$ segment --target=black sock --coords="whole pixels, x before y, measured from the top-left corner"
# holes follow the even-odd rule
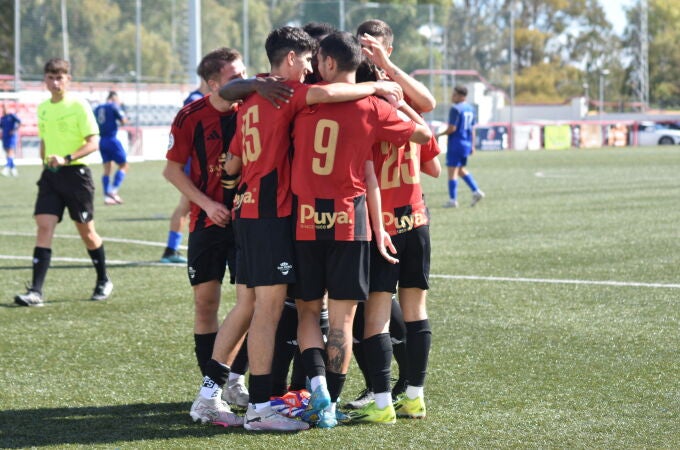
[[[269,401],[271,394],[271,374],[255,375],[251,373],[249,376],[249,383],[248,387],[249,393],[249,403],[254,404],[263,403]]]
[[[346,378],[346,374],[340,374],[328,371],[326,374],[328,391],[329,391],[330,397],[331,402],[337,402],[338,399],[343,389]]]
[[[223,386],[227,382],[230,371],[229,367],[219,363],[213,359],[209,359],[205,365],[205,370],[203,375],[209,377],[213,381],[219,386]]]
[[[248,369],[248,355],[247,340],[247,336],[246,336],[231,366],[231,372],[244,375]]]
[[[428,358],[431,344],[431,332],[429,320],[425,319],[420,321],[406,322],[407,336],[407,346],[409,362],[409,373],[407,377],[411,386],[424,386],[428,362]]]
[[[35,246],[33,256],[33,271],[32,284],[30,290],[36,291],[42,294],[42,289],[50,263],[52,252],[50,248],[36,247]]]
[[[310,380],[316,376],[326,376],[324,352],[321,348],[310,348],[302,352],[302,359],[304,366],[306,375]]]
[[[370,391],[372,391],[371,379],[366,361],[365,347],[363,342],[364,322],[364,302],[359,302],[356,311],[353,323],[353,338],[352,349],[355,360],[363,376],[366,388]]]
[[[202,375],[206,376],[206,366],[208,362],[212,357],[213,348],[217,333],[209,333],[207,334],[194,334],[195,348],[195,353],[199,367],[201,371]]]
[[[92,250],[88,249],[88,253],[96,270],[97,276],[97,281],[105,281],[109,279],[106,272],[106,264],[104,247],[103,243],[99,248]]]
[[[406,379],[408,374],[408,355],[406,345],[406,327],[400,306],[393,296],[389,331],[391,338],[394,359],[397,362],[398,370],[399,383],[403,383]]]
[[[290,364],[298,350],[296,338],[297,332],[297,312],[293,304],[286,301],[277,328],[273,358],[272,363],[272,395],[277,396],[284,395],[287,390],[287,381]]]
[[[390,391],[390,367],[392,356],[392,346],[390,336],[387,332],[372,336],[363,341],[367,367],[374,393],[382,393]]]
[[[304,364],[302,358],[299,348],[297,348],[294,355],[293,363],[290,386],[290,390],[297,390],[306,389],[306,377],[304,368]]]
[[[320,326],[322,334],[326,339],[328,336],[329,330],[330,328],[328,314],[328,310],[329,309],[325,308],[321,310],[320,317]]]

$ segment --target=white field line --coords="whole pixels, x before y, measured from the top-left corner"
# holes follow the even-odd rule
[[[623,287],[636,287],[680,289],[680,284],[658,283],[629,282],[588,280],[554,279],[511,277],[479,276],[436,274],[430,274],[430,278],[472,280],[529,283],[561,284],[584,285],[597,285]],[[171,265],[182,266],[185,264],[167,264],[154,261],[137,261],[107,260],[107,264],[114,265],[123,265],[166,266]],[[161,247],[165,247],[165,243],[119,238],[106,237],[104,241]],[[91,263],[90,259],[80,258],[73,258],[53,257],[53,261],[84,263]],[[0,260],[32,260],[32,256],[22,256],[0,255]],[[9,236],[27,236],[34,237],[35,233],[23,233],[0,231],[0,235]],[[78,235],[55,235],[55,238],[80,239]],[[186,246],[180,247],[186,249]]]

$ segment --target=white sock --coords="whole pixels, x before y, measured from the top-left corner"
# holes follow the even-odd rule
[[[335,415],[336,411],[336,402],[332,402],[329,406],[324,409],[324,411],[329,413]]]
[[[235,383],[231,383],[235,380],[238,380],[239,385],[240,384],[245,384],[245,376],[242,374],[235,373],[230,371],[228,379],[231,385]]]
[[[216,383],[209,377],[205,376],[203,380],[203,383],[200,390],[200,396],[206,399],[212,399],[219,396],[221,394],[221,390],[220,386]]]
[[[412,386],[408,385],[406,390],[406,394],[409,399],[414,399],[418,397],[423,398],[424,398],[424,387],[422,386]]]
[[[387,392],[374,394],[374,400],[376,404],[376,406],[380,409],[382,409],[386,407],[391,404],[392,404],[392,399],[391,392]]]
[[[321,385],[325,387],[327,387],[326,378],[325,376],[314,376],[310,381],[310,385],[312,393],[313,392]]]

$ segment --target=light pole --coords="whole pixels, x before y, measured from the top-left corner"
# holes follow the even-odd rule
[[[599,97],[600,95],[599,104],[599,114],[600,118],[602,118],[604,107],[604,80],[607,75],[611,72],[607,69],[603,69],[600,71],[599,84]]]

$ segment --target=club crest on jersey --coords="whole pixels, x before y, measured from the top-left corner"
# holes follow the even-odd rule
[[[290,263],[283,261],[285,262],[280,263],[277,268],[283,276],[288,275],[288,274],[293,267]]]
[[[389,227],[394,226],[399,234],[427,224],[428,223],[428,219],[426,215],[421,213],[410,214],[397,217],[393,213],[387,212],[383,212],[383,219],[385,227]]]
[[[344,211],[334,212],[320,212],[315,210],[313,206],[301,204],[300,223],[304,226],[309,224],[309,222],[313,222],[315,228],[320,230],[331,229],[337,224],[351,224],[352,222],[348,213]]]

